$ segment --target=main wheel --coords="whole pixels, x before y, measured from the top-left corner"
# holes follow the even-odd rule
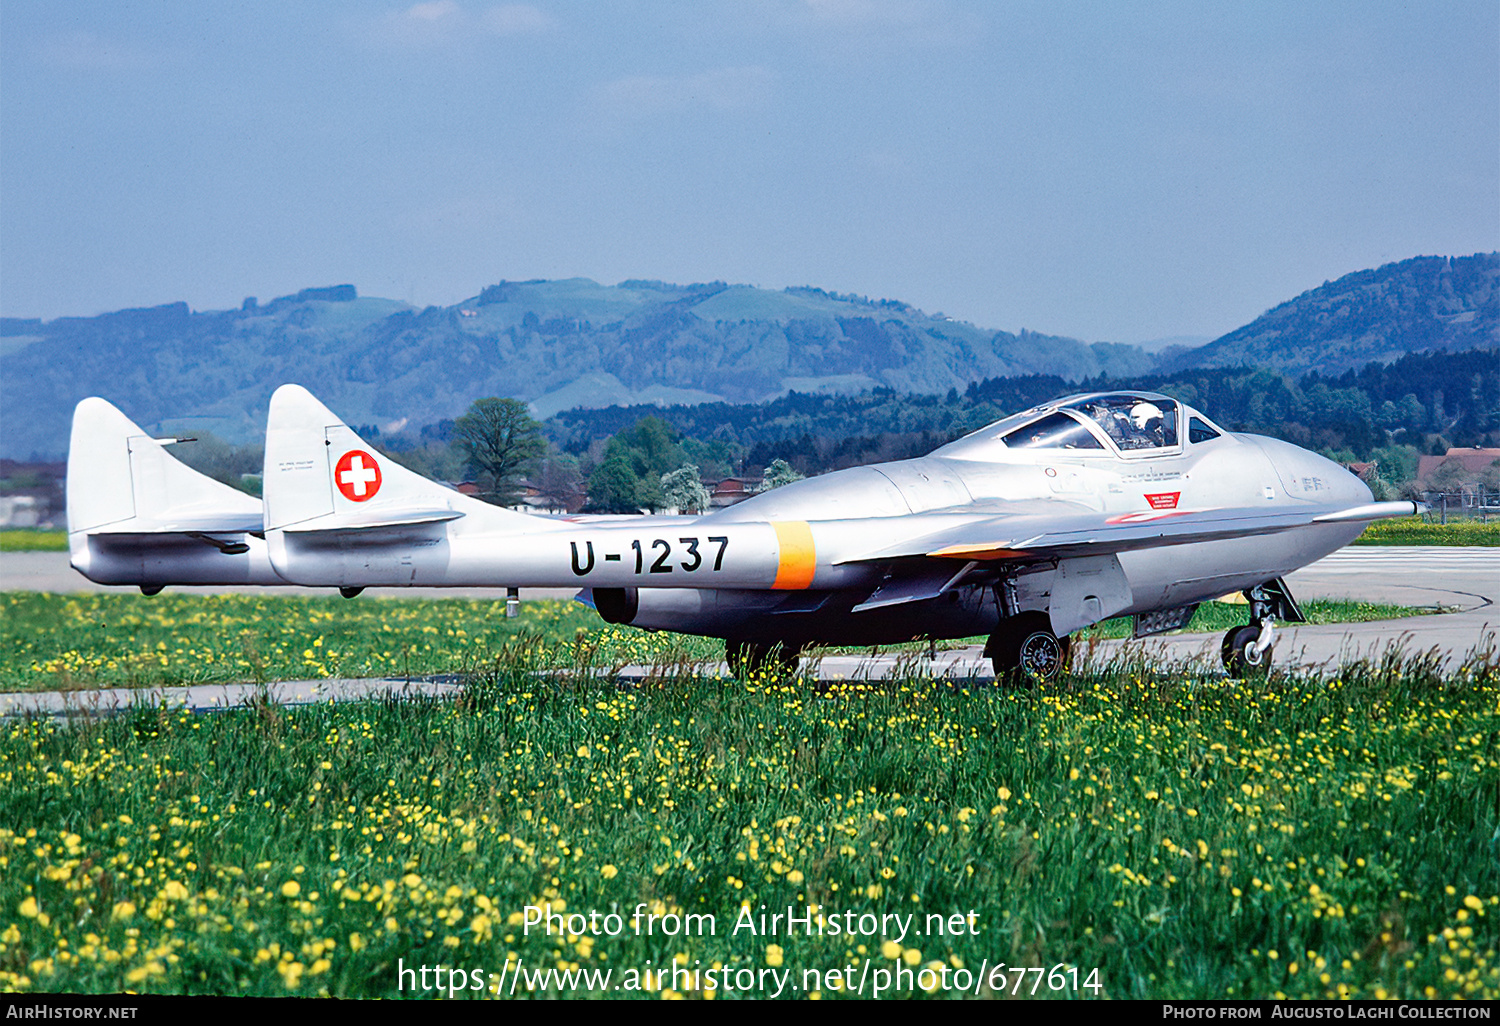
[[[1027,684],[1048,684],[1058,679],[1067,668],[1070,657],[1070,640],[1066,637],[1060,638],[1052,632],[1049,618],[1044,613],[1025,613],[1001,623],[1002,630],[991,637],[988,649],[997,680],[1012,680]]]
[[[768,644],[756,642],[741,642],[727,641],[726,646],[726,661],[731,672],[739,677],[762,673],[789,678],[796,675],[800,667],[800,660],[798,651],[785,644]]]
[[[1250,674],[1266,672],[1271,663],[1274,648],[1268,648],[1257,653],[1253,647],[1260,637],[1261,626],[1253,624],[1232,628],[1225,634],[1221,647],[1221,657],[1226,670],[1232,677],[1243,677]]]

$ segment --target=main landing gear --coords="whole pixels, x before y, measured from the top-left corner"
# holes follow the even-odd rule
[[[1070,663],[1070,638],[1057,636],[1052,630],[1050,619],[1044,612],[1023,612],[1003,620],[998,631],[991,636],[985,648],[985,655],[991,659],[997,680],[1027,685],[1049,684],[1060,678]]]
[[[1221,657],[1227,672],[1234,678],[1263,673],[1269,669],[1277,636],[1276,621],[1302,623],[1305,618],[1283,581],[1279,578],[1243,592],[1250,606],[1251,623],[1232,628],[1225,634],[1221,646]]]
[[[800,667],[800,651],[782,643],[769,644],[761,642],[739,642],[726,640],[726,660],[730,672],[738,676],[750,676],[761,674],[788,679],[796,675]]]

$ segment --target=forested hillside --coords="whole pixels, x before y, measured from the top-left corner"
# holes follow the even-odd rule
[[[788,391],[853,392],[884,386],[907,392],[940,392],[981,378],[1048,371],[1072,378],[1145,371],[1154,359],[1135,347],[1087,343],[1060,337],[989,330],[923,313],[899,302],[835,295],[809,288],[775,291],[718,283],[684,286],[634,280],[610,287],[579,280],[500,283],[457,305],[419,310],[388,300],[358,297],[353,285],[309,290],[262,305],[249,298],[239,310],[197,313],[180,304],[47,322],[5,320],[0,395],[5,417],[0,456],[63,455],[72,407],[87,395],[103,395],[153,431],[213,432],[232,441],[249,442],[262,431],[270,393],[284,381],[303,383],[350,422],[400,427],[456,417],[477,397],[490,395],[525,399],[540,416],[575,407],[637,402],[761,401]]]
[[[233,442],[253,442],[261,435],[270,394],[281,382],[303,383],[350,422],[397,434],[455,418],[477,397],[524,399],[539,418],[582,407],[697,405],[693,420],[729,416],[746,438],[883,434],[955,430],[986,415],[978,406],[906,398],[965,394],[976,381],[998,394],[988,408],[1029,404],[1090,380],[1168,382],[1187,391],[1212,393],[1209,409],[1245,406],[1244,426],[1324,424],[1322,406],[1354,387],[1374,405],[1343,410],[1343,422],[1463,435],[1477,429],[1450,413],[1466,379],[1378,390],[1367,364],[1396,362],[1409,353],[1494,349],[1500,342],[1500,253],[1459,258],[1423,257],[1343,277],[1277,307],[1252,323],[1200,348],[1149,353],[1139,347],[982,328],[903,304],[800,287],[777,291],[719,282],[682,286],[638,279],[607,287],[588,280],[501,282],[454,306],[417,309],[396,301],[358,296],[353,285],[309,289],[262,304],[252,298],[230,311],[194,312],[183,303],[47,322],[7,318],[0,323],[0,457],[60,459],[65,454],[72,407],[86,395],[104,395],[150,431],[216,435]],[[1337,376],[1359,370],[1360,383],[1311,379],[1306,387],[1276,384],[1312,373]],[[1272,378],[1202,372],[1212,367],[1261,368]],[[865,407],[878,412],[879,427],[857,423]],[[729,413],[729,407],[749,409],[783,395],[761,413]]]
[[[1208,366],[1264,366],[1298,374],[1313,370],[1336,375],[1376,362],[1390,362],[1409,352],[1488,349],[1500,346],[1500,253],[1461,257],[1420,257],[1351,274],[1312,290],[1278,306],[1251,323],[1208,344],[1164,361],[1163,370]]]
[[[1298,376],[1260,369],[1205,369],[1069,383],[1054,375],[988,379],[942,395],[902,395],[887,389],[855,396],[789,395],[765,404],[618,408],[565,411],[548,422],[549,435],[564,449],[579,452],[648,416],[658,416],[687,437],[742,445],[746,467],[757,468],[777,457],[787,458],[799,471],[809,474],[872,461],[914,456],[1001,417],[1070,392],[1111,389],[1137,389],[1161,392],[1190,402],[1226,428],[1267,434],[1317,449],[1343,451],[1362,459],[1391,444],[1408,445],[1422,452],[1443,452],[1450,446],[1500,446],[1500,350],[1409,355],[1389,365],[1374,364],[1331,378],[1314,373]]]

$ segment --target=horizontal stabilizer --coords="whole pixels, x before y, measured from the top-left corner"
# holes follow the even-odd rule
[[[365,514],[347,514],[335,524],[315,520],[304,524],[294,525],[284,529],[288,534],[337,531],[359,531],[447,522],[459,519],[466,515],[462,512],[450,509],[432,509],[403,511],[395,510]]]
[[[91,536],[112,535],[194,534],[201,533],[259,533],[263,527],[261,514],[258,508],[253,516],[209,513],[198,515],[180,515],[168,520],[158,520],[138,517],[100,527],[87,532]]]

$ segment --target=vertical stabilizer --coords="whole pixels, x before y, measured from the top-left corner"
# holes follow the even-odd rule
[[[93,396],[77,404],[72,424],[66,490],[71,565],[98,583],[139,585],[152,589],[171,583],[279,583],[264,554],[261,501],[189,468],[169,454],[163,446],[107,401]]]
[[[378,452],[302,386],[287,383],[273,393],[268,420],[263,481],[266,529],[304,532],[347,530],[464,519],[464,530],[533,531],[544,525],[537,518],[495,507],[425,478]]]

